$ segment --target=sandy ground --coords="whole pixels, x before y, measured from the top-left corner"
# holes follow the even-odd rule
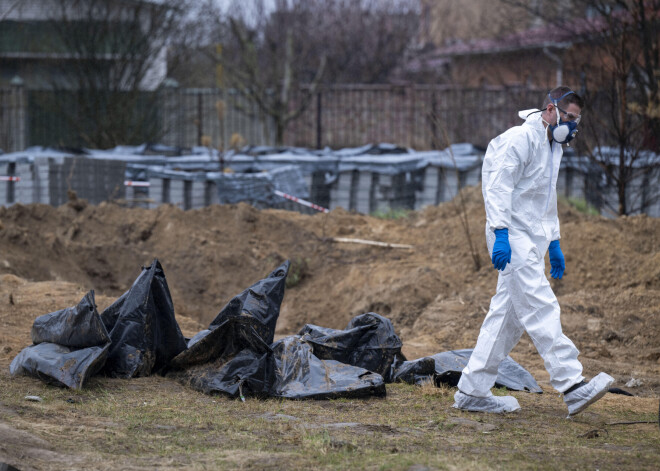
[[[247,205],[215,206],[189,212],[167,205],[155,210],[127,209],[111,203],[91,207],[78,200],[58,208],[42,205],[0,207],[0,376],[7,379],[9,362],[30,343],[30,328],[35,317],[76,304],[88,290],[95,289],[99,313],[130,287],[142,267],[156,258],[161,260],[174,301],[177,319],[187,337],[206,327],[227,301],[289,258],[291,286],[287,289],[276,331],[277,337],[297,332],[306,322],[341,329],[355,316],[372,310],[391,319],[403,341],[403,352],[412,359],[446,350],[473,347],[496,286],[497,273],[489,263],[483,235],[484,211],[479,188],[470,188],[463,192],[467,218],[461,219],[459,200],[413,213],[401,219],[381,219],[340,210],[312,216],[277,210],[259,211]],[[564,331],[578,346],[587,377],[604,370],[615,376],[617,386],[652,402],[644,407],[655,409],[660,387],[660,220],[641,216],[612,219],[585,216],[561,204],[562,244],[567,266],[564,279],[551,282],[561,305]],[[552,391],[543,363],[526,334],[511,355],[533,374],[545,391]],[[331,241],[332,236],[412,245],[413,249],[397,249]],[[0,422],[0,436],[24,444],[40,438],[21,434]],[[58,461],[55,455],[35,458]],[[632,379],[639,380],[637,386],[625,386]],[[34,379],[24,378],[26,390]],[[469,241],[464,222],[469,226]]]
[[[6,360],[29,344],[29,328],[34,317],[75,304],[86,290],[95,289],[100,310],[131,286],[141,267],[157,257],[163,265],[180,324],[192,323],[192,330],[207,325],[230,298],[264,276],[286,258],[293,262],[291,273],[300,280],[287,290],[277,329],[278,336],[297,332],[306,322],[343,329],[352,317],[371,310],[391,319],[404,342],[404,353],[411,359],[449,349],[473,347],[498,277],[488,260],[483,233],[484,209],[479,188],[470,188],[463,193],[471,242],[481,267],[476,269],[457,201],[424,210],[396,220],[374,218],[341,210],[312,216],[277,210],[259,211],[247,205],[215,206],[188,212],[169,205],[155,210],[126,209],[114,204],[88,206],[78,201],[56,208],[43,205],[0,207],[0,275],[0,303],[5,327],[0,334],[0,351]],[[610,219],[586,216],[561,204],[562,244],[567,266],[564,279],[551,282],[560,302],[565,333],[578,345],[588,376],[606,368],[621,386],[633,378],[643,381],[639,394],[658,394],[660,381],[660,220],[641,216]],[[542,382],[548,378],[529,338],[525,336],[511,354]],[[328,241],[332,237],[356,238],[413,245],[413,249],[392,249]],[[79,292],[74,294],[62,281],[72,283]],[[57,292],[70,293],[71,297],[58,299]]]

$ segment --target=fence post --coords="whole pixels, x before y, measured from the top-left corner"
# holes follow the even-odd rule
[[[11,104],[13,117],[9,120],[12,124],[11,129],[11,133],[14,137],[11,141],[11,151],[19,151],[25,148],[26,133],[25,124],[25,110],[24,87],[24,81],[19,76],[15,76],[10,83],[12,87],[12,102]]]
[[[432,92],[431,99],[430,127],[431,135],[431,149],[434,150],[438,149],[437,140],[437,123],[438,119],[437,104],[437,97],[435,88]]]
[[[203,127],[203,97],[201,91],[198,90],[197,97],[197,145],[202,147]]]
[[[413,84],[408,87],[409,92],[408,97],[410,104],[409,132],[407,146],[412,148],[413,146],[415,130],[416,118],[415,114],[416,112],[415,102],[416,98],[415,88]]]
[[[165,144],[182,147],[181,131],[180,118],[181,108],[177,102],[179,97],[179,84],[175,79],[167,78],[163,82],[163,91],[164,103],[163,133]]]
[[[221,101],[223,104],[223,113],[222,120],[220,124],[220,138],[222,142],[222,149],[220,150],[223,157],[225,152],[230,146],[230,142],[231,136],[228,135],[227,127],[228,117],[230,110],[228,102],[228,95],[225,88],[216,88],[219,97],[218,101]]]
[[[322,149],[322,93],[319,89],[317,92],[317,96],[316,125],[316,145],[317,149]]]

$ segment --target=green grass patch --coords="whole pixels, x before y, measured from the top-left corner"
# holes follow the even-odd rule
[[[579,212],[586,215],[591,216],[596,216],[601,215],[597,208],[587,202],[586,199],[577,197],[560,197],[560,201],[561,201],[577,210]]]
[[[310,276],[309,259],[300,257],[294,257],[291,261],[291,263],[287,277],[285,283],[287,288],[292,288],[298,285],[306,278]]]
[[[77,468],[94,469],[100,464],[121,468],[249,469],[406,470],[414,466],[441,470],[522,469],[658,469],[660,438],[657,424],[607,426],[612,421],[657,419],[657,399],[609,396],[572,420],[567,420],[564,402],[555,394],[533,394],[494,389],[495,395],[513,394],[523,407],[518,413],[500,415],[463,412],[452,408],[454,388],[397,384],[388,385],[388,397],[376,399],[345,399],[318,401],[259,400],[248,398],[246,402],[198,393],[166,378],[154,377],[127,380],[93,377],[87,388],[79,392],[50,386],[29,377],[10,378],[2,372],[3,387],[0,391],[0,423],[47,441],[55,452],[84,462]],[[18,449],[25,466],[36,468],[44,466],[27,446]],[[47,463],[49,469],[72,469],[69,461]],[[27,394],[43,397],[43,402],[28,402],[24,398]],[[588,438],[591,430],[608,430],[593,438]]]
[[[383,219],[395,220],[408,218],[412,211],[408,209],[402,209],[400,208],[398,209],[378,210],[371,213],[371,216],[376,218]]]

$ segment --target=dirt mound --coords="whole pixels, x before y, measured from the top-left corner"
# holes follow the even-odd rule
[[[497,275],[489,261],[483,234],[485,215],[479,187],[463,191],[467,220],[460,217],[459,200],[413,213],[401,219],[381,219],[340,210],[312,216],[277,210],[259,211],[245,204],[209,207],[186,212],[170,205],[153,210],[127,209],[111,204],[52,207],[35,205],[0,208],[0,272],[34,282],[56,282],[35,285],[33,296],[45,300],[23,319],[2,319],[16,337],[28,344],[31,321],[38,315],[75,304],[86,290],[95,288],[100,309],[129,287],[141,268],[156,257],[161,261],[171,290],[178,319],[189,319],[191,330],[208,323],[230,298],[261,278],[285,259],[293,261],[288,288],[278,325],[278,334],[294,333],[307,322],[342,329],[356,315],[372,310],[391,319],[404,340],[404,351],[412,358],[446,349],[472,347],[495,288]],[[660,314],[660,220],[641,216],[612,219],[586,216],[567,206],[561,206],[562,244],[567,267],[564,279],[552,282],[560,302],[565,330],[595,367],[621,362],[620,376],[636,374],[632,365],[645,365],[645,375],[660,375],[660,330],[657,325]],[[414,245],[413,251],[330,241],[331,237],[355,238]],[[11,292],[25,281],[5,276],[0,282],[1,305],[8,306]],[[516,359],[528,356],[542,370],[528,338],[513,352]],[[463,225],[466,221],[481,266],[476,269]],[[53,295],[66,286],[72,303]]]

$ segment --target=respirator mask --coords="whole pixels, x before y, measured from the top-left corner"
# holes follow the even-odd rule
[[[572,113],[568,113],[559,107],[559,103],[567,96],[574,93],[573,91],[569,91],[557,99],[552,99],[548,93],[548,96],[553,104],[556,112],[557,118],[555,125],[548,123],[553,140],[560,144],[567,144],[578,134],[577,126],[581,120],[581,115],[575,115]],[[567,121],[562,120],[560,116],[560,111],[570,119]]]

